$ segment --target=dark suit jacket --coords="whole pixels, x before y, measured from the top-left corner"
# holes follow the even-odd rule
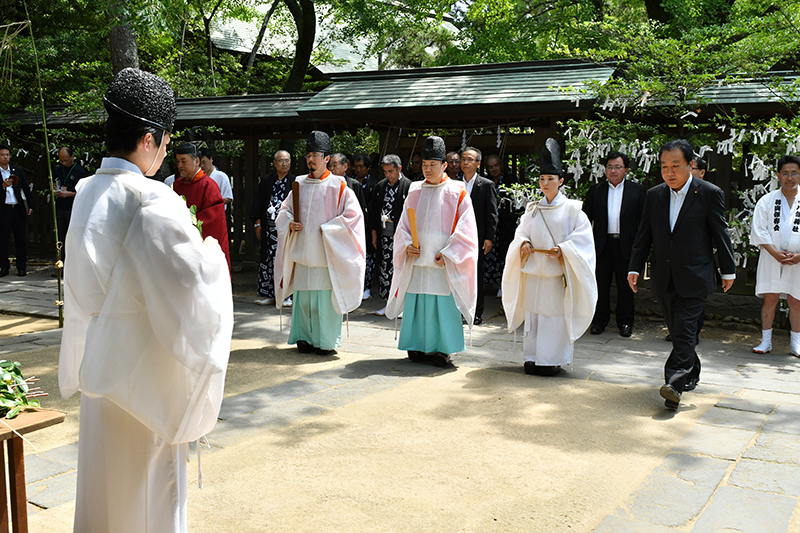
[[[706,297],[716,290],[715,266],[712,246],[717,245],[719,263],[722,274],[735,274],[735,264],[728,230],[724,215],[723,193],[717,186],[692,177],[691,183],[672,232],[669,225],[670,190],[665,182],[647,191],[644,212],[632,251],[628,270],[642,274],[651,245],[653,249],[651,264],[651,285],[657,295],[666,294],[671,277],[677,295],[684,298],[697,297]]]
[[[261,220],[262,224],[266,226],[267,215],[266,211],[269,206],[269,201],[272,194],[274,185],[277,179],[277,174],[273,171],[260,180],[257,194],[251,207],[251,221]],[[296,179],[293,174],[289,173],[283,178],[288,180],[287,187],[287,196],[291,189],[291,185]]]
[[[641,217],[644,211],[646,195],[646,190],[644,186],[630,181],[626,181],[623,188],[623,195],[620,213],[620,245],[624,259],[629,260]],[[607,180],[592,186],[589,190],[583,204],[583,210],[593,225],[593,230],[596,252],[598,257],[605,248],[608,232],[608,203],[609,185]]]
[[[19,179],[17,183],[13,188],[16,200],[20,206],[25,206],[27,203],[27,209],[34,209],[34,195],[26,176],[22,168],[14,165],[9,165],[10,174],[18,176]],[[2,200],[0,200],[0,208],[5,208],[5,190],[1,191],[3,195]],[[24,190],[25,199],[23,199],[22,192]],[[27,210],[25,210],[25,214],[27,214]]]
[[[496,191],[493,181],[477,174],[474,177],[475,182],[470,196],[475,214],[478,233],[478,245],[481,249],[485,240],[491,240],[495,246],[495,236],[498,224],[498,212]]]

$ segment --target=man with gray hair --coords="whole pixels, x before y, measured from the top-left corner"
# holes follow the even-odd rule
[[[256,237],[260,242],[260,262],[259,266],[257,294],[261,299],[257,303],[261,305],[275,305],[274,273],[274,263],[278,242],[278,236],[276,226],[276,219],[282,203],[290,191],[295,178],[291,171],[291,155],[285,150],[278,150],[275,154],[273,164],[275,170],[260,180],[258,193],[252,204],[251,215]],[[292,306],[291,295],[283,301],[283,306]]]
[[[380,161],[385,178],[374,187],[372,200],[368,209],[369,219],[367,236],[372,239],[372,243],[377,253],[377,258],[379,278],[379,297],[387,301],[392,281],[393,271],[393,249],[395,225],[402,215],[403,205],[407,196],[411,182],[402,172],[401,160],[398,155],[388,154]],[[375,313],[380,316],[384,316],[386,309],[385,305]]]

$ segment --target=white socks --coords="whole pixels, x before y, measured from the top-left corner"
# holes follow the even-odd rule
[[[767,330],[762,330],[762,340],[760,344],[752,349],[753,352],[762,354],[769,353],[772,348],[772,329]],[[800,332],[791,331],[790,334],[790,354],[795,356],[800,357]]]
[[[755,353],[763,354],[771,352],[772,347],[772,329],[767,330],[762,330],[762,340],[760,344],[751,350]],[[798,333],[798,342],[800,343],[800,337],[800,333]],[[800,344],[798,343],[798,348],[800,348]],[[792,333],[794,336],[794,332]]]

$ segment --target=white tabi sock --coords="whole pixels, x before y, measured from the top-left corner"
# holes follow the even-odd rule
[[[800,357],[800,332],[796,332],[792,331],[791,333],[790,348],[790,353],[795,356]]]
[[[767,330],[762,330],[762,340],[760,344],[751,350],[755,353],[760,353],[762,354],[771,352],[772,346],[772,328]]]

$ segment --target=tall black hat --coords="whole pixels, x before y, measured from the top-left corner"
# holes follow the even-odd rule
[[[186,142],[179,145],[175,148],[175,155],[184,154],[188,154],[194,157],[199,157],[199,150],[192,142]]]
[[[542,150],[540,161],[540,174],[546,174],[562,176],[562,168],[560,148],[556,140],[548,137]]]
[[[307,144],[306,153],[316,152],[320,152],[327,156],[331,151],[331,144],[330,137],[324,132],[315,130],[310,133],[307,140]]]
[[[168,82],[153,74],[132,68],[125,68],[116,74],[103,99],[104,106],[109,113],[117,113],[147,125],[172,132],[177,113],[174,92]]]
[[[436,136],[431,136],[425,139],[421,152],[421,160],[433,160],[446,161],[446,148],[444,140],[440,137]]]

